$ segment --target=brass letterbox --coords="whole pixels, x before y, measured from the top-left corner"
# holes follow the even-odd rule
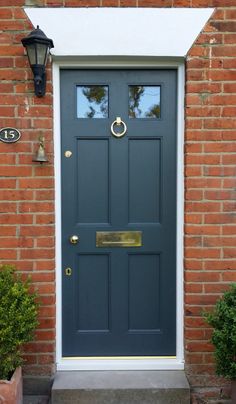
[[[116,231],[112,232],[108,231],[100,231],[96,232],[96,247],[141,247],[142,245],[142,232],[140,231]]]

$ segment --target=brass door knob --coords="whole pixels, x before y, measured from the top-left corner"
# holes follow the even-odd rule
[[[77,244],[79,241],[79,237],[76,235],[72,235],[69,239],[71,244]]]

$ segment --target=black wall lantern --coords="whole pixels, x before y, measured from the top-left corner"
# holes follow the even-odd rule
[[[46,36],[43,31],[39,29],[38,25],[37,28],[30,33],[27,37],[22,39],[22,45],[26,48],[29,61],[32,70],[34,75],[34,80],[35,92],[36,96],[41,97],[45,95],[46,85],[46,73],[45,71],[49,50],[54,47],[53,41]]]

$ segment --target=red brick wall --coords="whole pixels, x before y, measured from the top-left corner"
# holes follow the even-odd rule
[[[185,143],[185,201],[185,335],[186,365],[191,385],[196,386],[195,390],[199,395],[206,394],[204,386],[212,386],[208,391],[209,397],[214,396],[220,398],[222,385],[214,376],[214,368],[212,356],[212,347],[209,343],[210,331],[206,326],[201,316],[202,311],[205,306],[211,306],[219,296],[222,291],[226,290],[229,282],[236,281],[236,210],[236,123],[234,118],[236,110],[236,8],[218,8],[210,23],[205,27],[205,31],[198,39],[188,54],[186,65],[186,120]],[[212,1],[211,5],[215,6],[220,5],[236,5],[235,1]],[[193,2],[193,6],[198,3],[205,6],[207,2]]]
[[[54,372],[55,328],[54,192],[53,163],[52,96],[52,85],[50,79],[50,63],[48,69],[47,95],[41,99],[35,97],[33,92],[32,75],[20,41],[32,28],[22,9],[23,5],[42,6],[119,6],[162,7],[218,7],[213,17],[190,51],[186,61],[186,111],[185,156],[186,195],[185,214],[185,346],[186,367],[194,397],[220,397],[220,391],[225,382],[215,379],[211,345],[209,341],[210,331],[203,322],[201,314],[203,308],[211,306],[229,283],[236,280],[236,216],[235,212],[236,182],[236,119],[236,1],[233,0],[0,0],[0,127],[13,126],[22,131],[22,140],[15,144],[7,145],[0,142],[0,262],[16,263],[18,269],[25,274],[31,274],[35,286],[39,290],[41,302],[40,323],[36,341],[27,346],[25,374],[46,375]],[[50,162],[42,167],[32,161],[39,135],[45,136],[46,148]]]
[[[12,126],[17,128],[23,133],[20,141],[14,144],[0,144],[0,262],[14,263],[19,270],[26,274],[30,274],[35,286],[39,290],[41,304],[40,313],[40,324],[37,334],[36,341],[29,344],[27,348],[25,373],[42,374],[47,374],[51,373],[54,361],[55,339],[55,282],[54,238],[54,196],[52,124],[52,86],[48,83],[46,97],[40,99],[34,96],[33,91],[32,75],[20,41],[32,27],[21,8],[25,1],[15,0],[0,0],[0,127]],[[37,148],[39,134],[45,136],[47,153],[51,162],[43,167],[31,161]]]

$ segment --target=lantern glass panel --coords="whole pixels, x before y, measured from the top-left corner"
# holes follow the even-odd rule
[[[27,45],[26,49],[27,49],[28,58],[29,58],[30,65],[35,65],[36,63],[36,48],[35,44],[30,44],[32,45]]]
[[[46,65],[46,61],[48,52],[48,45],[44,44],[37,44],[37,64],[44,65]]]

